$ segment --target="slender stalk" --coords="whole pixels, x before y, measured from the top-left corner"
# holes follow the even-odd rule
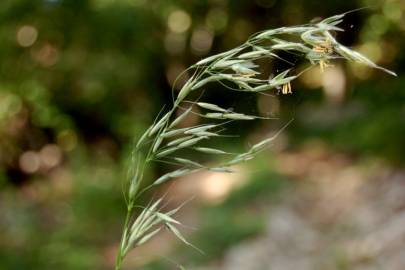
[[[127,239],[129,224],[132,214],[133,207],[131,206],[132,204],[127,207],[127,211],[125,220],[123,228],[123,231],[120,243],[120,247],[118,253],[116,257],[115,270],[120,270],[122,265],[123,258],[125,257],[124,250],[125,243],[127,240]]]

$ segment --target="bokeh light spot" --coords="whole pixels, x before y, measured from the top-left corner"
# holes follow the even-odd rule
[[[303,82],[306,87],[313,88],[320,88],[322,85],[321,72],[319,68],[312,68],[302,74],[303,75],[299,77],[300,81]]]
[[[343,70],[339,67],[337,66],[335,67],[329,68],[324,71],[322,78],[322,82],[324,90],[326,97],[329,101],[337,103],[342,101],[344,97],[346,85],[346,77]]]
[[[32,26],[28,25],[24,25],[18,29],[16,37],[17,41],[18,44],[23,47],[29,47],[33,45],[36,41],[38,36],[38,32],[36,28]]]
[[[59,53],[57,49],[53,46],[52,45],[48,43],[44,45],[38,50],[33,51],[32,56],[38,63],[45,67],[50,67],[56,64],[59,58]]]
[[[211,204],[218,204],[224,201],[231,192],[235,189],[239,188],[245,184],[248,180],[243,170],[243,167],[234,167],[238,170],[238,174],[226,174],[222,173],[208,172],[203,179],[200,179],[201,183],[200,185],[202,197],[208,202]]]
[[[169,29],[173,32],[178,33],[182,33],[186,31],[190,28],[192,21],[191,17],[188,13],[182,10],[176,10],[169,14],[167,25],[168,24]]]
[[[42,165],[46,168],[52,168],[60,164],[60,163],[62,159],[62,152],[59,146],[52,144],[48,144],[43,147],[40,151],[40,156],[42,163]]]
[[[22,171],[29,174],[37,172],[40,167],[40,158],[38,154],[36,152],[32,151],[27,151],[22,154],[19,159],[19,166]]]
[[[197,29],[193,31],[193,32],[190,43],[191,43],[192,52],[198,55],[206,54],[211,48],[213,41],[213,34],[212,32],[207,30],[208,29]]]

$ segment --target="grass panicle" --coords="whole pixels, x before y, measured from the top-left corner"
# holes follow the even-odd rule
[[[272,90],[282,94],[292,94],[292,84],[304,71],[299,72],[299,68],[281,57],[279,52],[285,52],[297,58],[306,60],[309,66],[319,67],[322,71],[330,66],[331,62],[340,59],[356,62],[381,70],[391,75],[397,74],[377,65],[365,56],[338,42],[332,32],[344,30],[338,27],[344,18],[345,14],[340,14],[325,19],[318,23],[267,30],[252,36],[243,44],[231,50],[202,59],[186,70],[194,73],[181,88],[169,111],[162,113],[145,132],[138,141],[132,155],[133,164],[129,167],[127,190],[124,190],[127,206],[127,213],[115,266],[116,270],[121,269],[123,259],[130,250],[147,242],[165,228],[185,244],[195,248],[183,236],[177,227],[182,224],[173,216],[179,211],[180,207],[166,212],[162,211],[162,197],[143,207],[142,211],[138,211],[137,201],[140,195],[151,188],[185,175],[205,169],[217,172],[234,173],[232,166],[252,159],[271,144],[276,136],[266,138],[250,147],[245,153],[230,153],[225,150],[205,146],[209,140],[220,136],[226,125],[239,121],[267,119],[258,115],[250,115],[223,108],[219,105],[202,101],[204,87],[212,83],[218,83],[237,94],[241,91],[253,94],[269,94]],[[145,181],[143,171],[154,162],[165,162],[179,166],[153,181]],[[199,161],[182,156],[183,152],[179,150],[195,151],[204,155],[224,155],[227,160],[213,167],[207,167]],[[291,68],[280,71],[273,77],[261,73],[261,60],[271,61],[275,59],[291,64]],[[178,128],[190,114],[200,115],[207,122],[201,125]],[[190,93],[201,92],[198,101],[190,98]],[[184,112],[176,117],[176,113],[180,108]],[[145,187],[146,182],[153,183]],[[183,109],[183,103],[188,109]],[[199,111],[193,111],[197,106]],[[232,136],[228,136],[230,141]]]

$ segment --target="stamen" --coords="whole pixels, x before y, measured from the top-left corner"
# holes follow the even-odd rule
[[[287,83],[282,86],[282,94],[292,94],[292,90],[291,83],[289,82]]]

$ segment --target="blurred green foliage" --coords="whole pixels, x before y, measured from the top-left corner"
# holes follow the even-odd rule
[[[345,67],[343,72],[346,84],[342,97],[330,96],[323,86],[304,81],[294,86],[295,95],[278,99],[279,113],[285,119],[298,118],[288,131],[292,148],[311,140],[321,140],[338,150],[361,156],[377,156],[399,166],[403,165],[405,148],[405,85],[404,72],[405,54],[402,49],[405,45],[405,3],[399,0],[318,1],[236,0],[180,0],[176,1],[116,0],[4,0],[0,2],[0,188],[0,269],[111,269],[124,211],[120,188],[125,172],[125,161],[134,137],[138,136],[152,120],[163,104],[170,104],[171,87],[176,76],[188,66],[202,57],[237,45],[252,33],[268,28],[303,23],[317,17],[323,17],[366,6],[370,9],[352,13],[343,26],[347,31],[340,37],[347,45],[356,46],[378,63],[396,71],[400,77],[394,78],[356,66]],[[195,241],[207,251],[207,260],[216,256],[225,248],[260,231],[261,221],[232,226],[247,213],[239,206],[252,203],[252,198],[268,194],[267,190],[278,190],[278,178],[265,171],[264,177],[275,181],[253,180],[246,188],[234,194],[220,207],[201,211],[205,223]],[[231,227],[215,242],[205,243],[214,231]],[[220,100],[228,107],[239,103],[226,94]],[[164,169],[160,167],[149,175],[161,173]]]

